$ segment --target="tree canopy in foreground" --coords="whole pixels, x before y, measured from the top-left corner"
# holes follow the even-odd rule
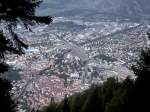
[[[49,16],[36,16],[35,13],[36,8],[40,5],[41,1],[37,0],[0,0],[0,74],[6,72],[9,68],[9,67],[5,62],[6,56],[9,54],[15,54],[19,55],[24,54],[24,48],[25,50],[28,46],[25,42],[24,43],[15,31],[17,27],[18,23],[24,24],[23,25],[24,27],[30,31],[31,31],[30,27],[31,25],[35,25],[37,23],[48,24],[52,22],[52,18]],[[0,110],[4,111],[5,112],[13,112],[17,111],[15,109],[16,104],[15,103],[11,98],[10,91],[12,86],[10,82],[1,78],[0,79]]]

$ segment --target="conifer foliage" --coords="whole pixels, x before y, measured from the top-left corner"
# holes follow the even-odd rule
[[[30,26],[35,24],[37,23],[48,24],[52,22],[52,18],[49,16],[36,16],[35,13],[36,8],[39,6],[42,1],[36,0],[0,0],[0,74],[6,72],[9,68],[9,66],[5,63],[6,57],[9,54],[15,54],[20,55],[24,54],[24,49],[25,49],[29,46],[24,42],[23,42],[16,32],[17,27],[18,23],[21,23],[24,27],[30,31],[31,31]],[[1,78],[0,79],[0,111],[7,112],[14,112],[15,110],[15,104],[13,100],[11,98],[10,91],[12,86],[10,82]]]

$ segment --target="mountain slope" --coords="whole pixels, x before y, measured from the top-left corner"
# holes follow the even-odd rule
[[[53,15],[60,13],[65,12],[74,10],[78,9],[83,10],[89,10],[101,13],[107,13],[112,14],[129,17],[136,17],[145,18],[150,17],[150,0],[44,0],[44,2],[39,9],[39,14],[45,15],[45,14],[49,13]],[[81,12],[83,13],[82,10]]]

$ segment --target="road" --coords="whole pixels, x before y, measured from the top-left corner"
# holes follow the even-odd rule
[[[64,37],[61,37],[55,34],[58,39],[62,41],[65,45],[66,46],[70,49],[72,50],[71,53],[76,56],[80,58],[82,61],[86,61],[90,59],[89,58],[84,49],[80,47],[75,44],[71,43],[64,39],[62,38]]]
[[[134,30],[134,29],[139,27],[143,25],[141,24],[138,25],[134,27],[128,28],[127,28],[123,30],[117,31],[113,33],[111,33],[107,35],[101,36],[100,38],[96,38],[92,40],[88,40],[84,42],[79,43],[80,46],[84,46],[82,45],[93,43],[98,41],[102,38],[111,37],[117,34],[122,33],[123,33],[130,30]]]

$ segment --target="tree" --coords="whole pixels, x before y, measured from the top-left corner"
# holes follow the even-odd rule
[[[134,86],[134,81],[129,78],[128,77],[125,81],[118,83],[118,87],[117,88],[112,91],[114,91],[113,96],[111,99],[108,99],[111,101],[107,102],[106,107],[106,108],[105,112],[134,112],[133,108],[134,102],[135,104],[133,96],[134,94],[134,90],[135,84]],[[107,95],[107,92],[106,93]]]
[[[81,100],[81,95],[80,94],[76,94],[74,95],[69,99],[71,99],[70,104],[70,112],[80,112],[83,105],[83,101],[87,99],[83,97],[85,96],[82,95],[82,99]]]
[[[102,93],[102,88],[98,86],[93,85],[86,94],[88,94],[88,95],[85,101],[84,102],[83,106],[80,112],[104,112],[104,96],[103,98],[104,95]]]
[[[48,16],[43,16],[45,17],[39,16],[35,16],[35,10],[39,5],[42,2],[38,0],[0,0],[0,25],[1,23],[0,30],[0,74],[6,72],[9,68],[9,67],[5,62],[6,56],[9,54],[15,54],[20,55],[24,54],[24,50],[23,49],[28,47],[28,45],[21,40],[15,31],[18,23],[23,24],[24,27],[30,31],[31,31],[30,27],[31,25],[35,25],[36,23],[40,23],[49,24],[52,20],[52,18]],[[12,86],[10,82],[6,80],[4,80],[0,78],[0,102],[1,110],[5,110],[7,112],[13,112],[15,111],[14,107],[15,105],[14,100],[13,102],[11,98],[10,91]]]
[[[47,108],[43,109],[43,112],[59,112],[58,109],[59,109],[58,104],[54,103],[50,103],[52,104]]]
[[[15,112],[16,111],[15,107],[16,105],[12,99],[11,100],[11,96],[10,93],[9,93],[12,87],[12,86],[8,80],[0,79],[0,110],[4,110],[6,112]]]
[[[62,112],[70,112],[70,109],[69,100],[66,96],[65,99],[64,98],[63,103]]]
[[[31,31],[30,27],[31,25],[35,25],[35,23],[42,23],[49,24],[52,20],[52,18],[48,16],[44,17],[35,16],[35,11],[36,7],[38,7],[41,2],[42,1],[36,0],[1,0],[0,3],[0,23],[2,24],[1,27],[2,27],[0,31],[0,63],[4,65],[4,60],[6,55],[9,53],[20,54],[18,55],[24,54],[24,53],[23,49],[28,47],[25,43],[21,41],[17,34],[14,30],[15,30],[18,23],[22,23],[26,29],[30,30]],[[4,34],[4,31],[9,33],[10,36],[8,38],[7,34]],[[5,65],[4,68],[6,67]]]
[[[141,110],[146,111],[150,110],[147,102],[149,102],[150,96],[149,96],[150,94],[149,89],[150,91],[149,87],[150,83],[149,78],[150,80],[150,49],[148,48],[146,48],[141,54],[140,60],[136,63],[137,64],[132,67],[132,68],[134,72],[137,77],[136,81],[135,82],[135,92],[136,94],[134,95],[136,104],[135,106],[137,110]]]

